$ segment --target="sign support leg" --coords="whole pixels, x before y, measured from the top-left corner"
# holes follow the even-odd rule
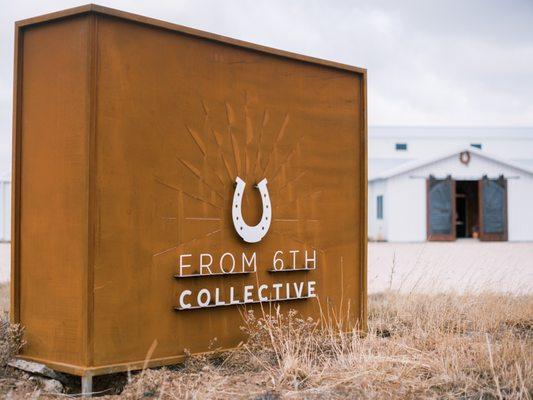
[[[86,397],[91,397],[93,390],[93,376],[91,375],[85,375],[81,377],[81,391],[83,396]]]

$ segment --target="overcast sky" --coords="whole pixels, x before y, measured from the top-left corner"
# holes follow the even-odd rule
[[[303,0],[298,1],[280,0],[256,1],[224,0],[150,0],[145,1],[123,0],[110,1],[102,0],[98,4],[148,16],[268,46],[368,68],[369,125],[476,126],[533,126],[533,0],[439,0],[391,1]],[[12,102],[13,24],[17,20],[84,4],[79,1],[57,0],[0,0],[0,172],[10,168]]]

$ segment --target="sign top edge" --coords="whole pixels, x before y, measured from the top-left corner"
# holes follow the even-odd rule
[[[243,48],[281,57],[300,61],[317,65],[356,73],[366,75],[367,70],[363,68],[328,60],[304,55],[257,44],[212,33],[165,21],[140,15],[119,10],[94,4],[88,4],[81,6],[67,9],[30,18],[21,20],[15,22],[16,29],[19,29],[40,24],[85,14],[97,14],[109,16],[177,32],[191,36],[197,37],[233,46]]]

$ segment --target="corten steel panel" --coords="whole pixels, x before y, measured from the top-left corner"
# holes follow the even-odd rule
[[[86,62],[89,30],[88,17],[80,17],[25,29],[18,50],[22,55],[23,62],[18,72],[22,83],[18,98],[23,112],[20,117],[17,147],[21,165],[16,166],[16,183],[22,194],[18,201],[20,229],[15,239],[20,249],[17,257],[19,276],[15,277],[21,297],[15,305],[14,316],[25,327],[27,344],[24,348],[25,356],[79,365],[84,363],[84,335],[82,294],[87,263],[87,182],[86,178],[88,150],[87,143],[87,124],[89,97],[87,89],[89,68]]]
[[[239,328],[243,308],[237,306],[176,312],[177,295],[182,289],[221,288],[259,283],[317,281],[317,298],[280,302],[282,309],[293,308],[318,318],[321,308],[331,307],[365,327],[366,313],[366,76],[365,70],[270,49],[96,6],[88,6],[23,23],[41,31],[54,18],[63,18],[53,23],[71,30],[76,14],[85,14],[85,38],[84,71],[76,77],[80,96],[77,107],[84,110],[77,133],[84,136],[76,148],[67,136],[57,145],[70,150],[65,159],[83,147],[84,154],[77,167],[64,172],[78,185],[70,188],[65,181],[54,182],[58,198],[75,192],[69,223],[83,228],[79,236],[49,238],[79,254],[58,253],[45,276],[57,283],[63,282],[61,267],[76,262],[79,275],[68,290],[81,306],[75,334],[83,353],[65,361],[47,353],[42,356],[53,367],[75,373],[101,373],[141,367],[151,345],[156,345],[149,365],[169,364],[181,360],[186,349],[195,352],[208,351],[208,344],[216,337],[218,346],[233,347],[243,338]],[[200,253],[211,253],[216,261],[224,252],[257,254],[257,274],[175,279],[180,254],[192,254],[195,265]],[[267,177],[273,214],[270,230],[261,242],[248,245],[235,232],[231,218],[232,198],[237,175],[246,181],[242,216],[251,226],[261,218],[261,198],[252,185]],[[270,274],[273,253],[282,249],[286,263],[292,250],[317,250],[318,265],[315,271]],[[25,176],[25,154],[14,161],[16,175],[22,170],[20,192],[14,189],[15,199],[22,199],[20,216],[26,221],[24,199],[32,194],[33,178]],[[22,273],[28,241],[23,224],[15,228],[15,250],[22,245],[14,263],[14,277]],[[49,171],[61,170],[57,160],[50,160]],[[14,297],[14,309],[25,302]],[[260,312],[260,305],[247,306]],[[26,115],[24,106],[16,114]],[[25,298],[23,286],[18,297]]]

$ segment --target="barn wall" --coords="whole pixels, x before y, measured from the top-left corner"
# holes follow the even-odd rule
[[[466,165],[460,162],[458,154],[453,156],[388,179],[386,180],[388,197],[387,202],[387,240],[393,242],[426,241],[426,179],[431,175],[441,178],[451,175],[454,180],[479,180],[484,175],[494,178],[502,174],[508,179],[508,237],[510,241],[533,241],[533,212],[531,212],[531,201],[533,194],[533,175],[527,173],[504,164],[471,153],[470,162]]]
[[[390,202],[387,190],[387,180],[379,180],[375,181],[369,182],[368,193],[368,235],[370,240],[387,240],[387,220],[389,213],[387,208]],[[377,195],[383,195],[383,219],[377,219]]]
[[[464,179],[479,179],[485,174],[492,178],[498,177],[502,173],[507,180],[508,184],[508,241],[533,241],[533,213],[531,210],[531,200],[533,197],[533,175],[498,162],[473,154],[467,167],[459,161],[458,156],[454,156],[412,172],[410,174],[425,175],[433,174],[439,177],[444,177],[447,173],[451,173],[452,177],[457,180]]]
[[[518,179],[510,179],[508,182],[508,237],[509,241],[533,241],[533,176],[524,174]]]
[[[425,179],[420,179],[412,178],[407,174],[403,174],[389,179],[388,186],[389,201],[388,216],[388,241],[397,242],[411,242],[424,241],[426,238],[426,183]]]

